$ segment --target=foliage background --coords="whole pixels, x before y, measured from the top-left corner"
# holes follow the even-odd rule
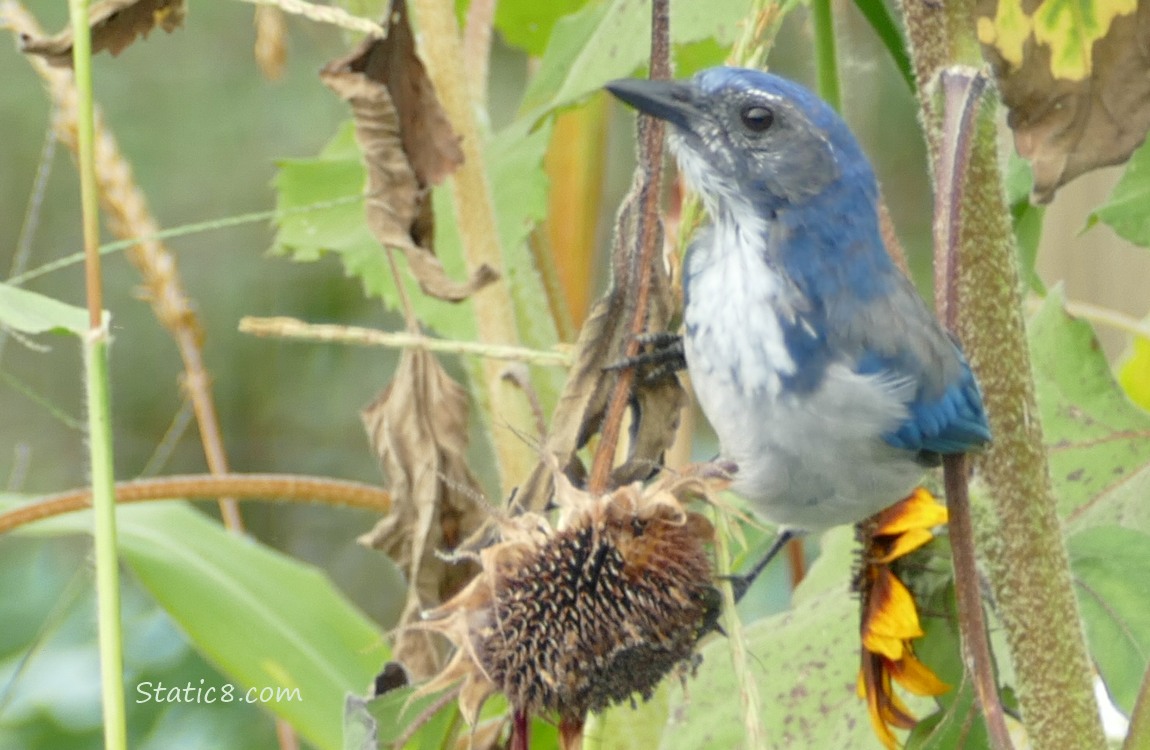
[[[161,224],[168,227],[269,209],[276,159],[313,156],[346,117],[346,106],[321,85],[316,72],[324,62],[344,52],[349,41],[337,31],[289,18],[288,66],[281,81],[268,83],[252,60],[252,6],[236,2],[196,3],[184,28],[169,36],[159,32],[116,57],[95,57],[96,96]],[[235,326],[242,315],[291,315],[312,321],[399,328],[399,320],[362,296],[360,281],[346,278],[336,259],[299,265],[265,254],[273,235],[267,221],[170,240],[207,335],[205,352],[232,466],[236,471],[286,471],[377,481],[380,475],[357,414],[388,378],[396,357],[382,350],[283,342],[240,335]],[[98,684],[87,536],[48,540],[0,535],[0,747],[100,747]],[[105,264],[106,306],[114,312],[113,374],[117,477],[203,471],[202,456],[193,425],[160,463],[154,455],[180,410],[179,357],[147,306],[132,295],[139,277],[119,254]],[[86,481],[83,438],[79,351],[55,342],[50,353],[31,352],[9,338],[0,358],[0,484],[9,491],[39,494],[81,485]],[[930,208],[922,142],[913,99],[852,5],[843,3],[838,12],[846,113],[875,165],[922,289],[928,289]],[[1068,296],[1144,317],[1150,257],[1100,225],[1080,235],[1085,217],[1122,171],[1117,168],[1083,178],[1061,192],[1049,210],[1038,269],[1048,285],[1065,280]],[[401,582],[388,559],[353,543],[376,520],[368,513],[296,506],[247,504],[243,515],[256,538],[324,569],[353,602],[386,630],[401,606]],[[39,81],[12,44],[1,44],[0,63],[0,274],[12,266],[50,115]],[[257,708],[134,705],[129,694],[132,747],[270,747],[274,742],[270,720]],[[219,684],[227,680],[190,648],[169,617],[128,576],[125,608],[128,669],[141,680]],[[80,250],[77,191],[70,157],[57,148],[31,247],[31,267]],[[611,110],[600,249],[632,168],[631,116]],[[523,53],[497,41],[490,85],[493,126],[509,121],[521,96],[529,65]],[[789,16],[769,60],[774,71],[812,83],[808,19],[803,8]],[[34,280],[28,288],[82,305],[82,273],[79,265]],[[778,568],[750,609],[760,614],[785,607],[787,593]],[[65,4],[41,0],[29,5],[47,30],[66,23]],[[1118,357],[1129,341],[1123,333],[1101,331],[1108,356]],[[490,492],[496,484],[477,447],[474,467]],[[714,452],[704,431],[695,447],[700,458]]]

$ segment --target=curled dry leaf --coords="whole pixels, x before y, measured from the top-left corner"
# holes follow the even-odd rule
[[[416,349],[406,349],[392,381],[362,414],[363,422],[389,482],[393,500],[392,511],[359,541],[384,551],[408,574],[409,588],[401,624],[417,619],[421,611],[435,606],[458,591],[476,572],[473,562],[446,562],[440,554],[456,547],[461,540],[472,533],[486,517],[480,487],[466,464],[469,406],[467,392],[446,373],[431,353]],[[393,654],[416,680],[428,677],[439,665],[439,653],[427,633],[402,628]]]
[[[980,0],[977,9],[978,33],[986,60],[992,65],[1004,103],[1009,109],[1008,119],[1019,154],[1032,162],[1035,182],[1033,196],[1037,202],[1048,202],[1060,186],[1092,169],[1124,162],[1143,141],[1150,126],[1150,3],[1123,0],[1087,2],[1083,19],[1067,15],[1084,11],[1075,3],[1059,3],[1052,0]]]
[[[474,725],[484,700],[496,691],[504,692],[517,715],[546,714],[577,723],[587,714],[638,695],[648,699],[662,677],[675,670],[690,671],[697,662],[694,646],[715,615],[719,597],[712,585],[707,544],[714,538],[708,519],[683,507],[688,498],[710,496],[712,480],[701,474],[665,476],[647,488],[635,482],[599,498],[576,489],[562,474],[554,478],[560,518],[555,528],[541,515],[526,513],[501,522],[501,540],[481,551],[482,572],[452,600],[430,613],[417,628],[444,634],[457,646],[451,661],[418,693],[432,693],[462,681],[459,702],[465,718]]]
[[[154,27],[159,26],[169,33],[181,26],[185,15],[184,0],[105,0],[93,5],[90,10],[90,25],[93,54],[108,49],[114,57],[132,43],[139,36],[146,36]],[[35,38],[25,35],[21,36],[21,49],[24,53],[40,55],[53,66],[69,68],[72,64],[72,52],[73,40],[71,29],[66,29],[51,37]]]
[[[553,493],[554,465],[562,466],[569,476],[577,476],[581,470],[575,454],[599,428],[610,398],[616,375],[606,368],[620,361],[631,333],[631,315],[627,300],[635,291],[613,283],[608,292],[593,305],[575,345],[575,361],[552,418],[551,429],[545,444],[543,459],[517,493],[516,500],[523,509],[540,510],[547,506]],[[650,475],[661,462],[663,454],[673,441],[685,395],[677,379],[670,376],[654,383],[636,377],[632,402],[632,422],[627,459],[613,474],[614,484],[618,486]],[[653,271],[646,330],[665,331],[675,311],[675,301],[669,276],[661,262]],[[630,256],[618,247],[620,243],[633,241],[637,234],[635,225],[640,218],[637,181],[622,205],[615,228],[613,258]]]
[[[462,150],[417,53],[403,1],[395,1],[386,39],[366,39],[351,54],[328,63],[320,73],[325,84],[351,104],[358,142],[363,153],[368,175],[366,209],[367,223],[381,244],[402,249],[423,292],[448,301],[460,301],[498,277],[490,266],[480,266],[465,283],[451,280],[433,251],[429,187],[441,181],[463,162]]]

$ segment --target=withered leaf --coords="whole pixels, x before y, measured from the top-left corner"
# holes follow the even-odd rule
[[[985,58],[993,67],[1019,154],[1031,161],[1035,180],[1033,198],[1042,204],[1051,200],[1059,187],[1090,170],[1123,162],[1143,142],[1150,127],[1150,3],[1121,0],[1110,3],[1093,0],[1087,21],[1067,20],[1068,6],[1049,0],[980,0],[977,7],[978,32]]]
[[[321,72],[323,82],[351,105],[359,143],[368,172],[366,211],[368,225],[381,245],[402,249],[422,290],[433,297],[458,302],[498,277],[494,270],[484,264],[465,283],[452,280],[432,251],[432,223],[429,188],[449,175],[464,160],[458,139],[440,105],[424,67],[417,55],[403,0],[398,0],[394,5],[386,39],[368,38],[350,54],[329,63]]]
[[[538,511],[547,505],[553,493],[555,466],[565,469],[570,477],[579,474],[575,453],[599,429],[617,376],[605,368],[618,362],[631,333],[628,299],[635,291],[614,282],[607,293],[592,306],[575,345],[575,361],[552,418],[551,429],[544,446],[544,458],[517,492],[516,502],[525,509]],[[612,480],[617,486],[648,476],[660,462],[663,453],[673,441],[685,395],[676,378],[670,378],[652,384],[636,378],[632,403],[633,419],[627,460],[613,472]],[[664,331],[676,310],[668,274],[661,260],[653,271],[649,307],[647,313],[647,331]],[[625,199],[615,227],[613,257],[625,257],[620,244],[634,242],[640,213],[637,172],[636,183]],[[661,228],[657,246],[662,247]]]
[[[183,24],[185,13],[184,0],[104,0],[93,5],[90,11],[90,24],[93,54],[108,49],[114,57],[132,43],[139,35],[145,37],[156,25],[170,33]],[[73,32],[68,28],[51,37],[33,38],[22,34],[20,45],[23,53],[40,55],[51,65],[59,67],[72,67]]]
[[[449,563],[436,553],[452,550],[487,518],[478,483],[466,464],[469,406],[467,392],[446,373],[433,355],[423,350],[405,349],[393,380],[360,415],[386,475],[394,502],[390,513],[359,541],[384,551],[408,574],[409,587],[394,655],[416,680],[428,677],[438,668],[438,650],[427,633],[401,627],[418,619],[421,611],[435,606],[458,591],[477,571],[470,562]]]

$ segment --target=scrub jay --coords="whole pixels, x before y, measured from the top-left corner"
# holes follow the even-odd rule
[[[965,453],[991,440],[979,387],[962,353],[887,254],[879,228],[876,180],[869,162],[844,121],[812,92],[794,82],[760,71],[719,66],[682,81],[622,79],[606,87],[626,104],[669,123],[669,147],[687,184],[700,196],[713,222],[695,235],[684,261],[685,331],[682,346],[695,395],[721,442],[721,458],[736,464],[732,488],[782,530],[771,553],[748,576],[752,579],[791,535],[862,520],[906,497],[928,467],[939,465],[942,454]]]

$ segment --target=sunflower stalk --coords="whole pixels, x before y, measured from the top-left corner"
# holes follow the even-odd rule
[[[935,301],[938,312],[948,330],[954,331],[958,313],[957,281],[962,221],[963,186],[974,138],[975,119],[987,80],[985,76],[969,68],[946,68],[939,77],[943,97],[942,150],[936,168],[934,235],[935,249]],[[945,490],[950,522],[950,535],[963,658],[971,672],[975,694],[986,722],[992,746],[996,750],[1011,750],[1013,746],[998,693],[993,661],[983,612],[974,544],[973,522],[966,478],[966,458],[961,455],[951,455],[944,459]]]
[[[1103,748],[1105,743],[1094,698],[1090,663],[1072,586],[1068,558],[1058,519],[1042,437],[1023,316],[1020,276],[998,158],[994,107],[983,105],[975,119],[961,201],[963,220],[955,241],[958,261],[953,279],[955,327],[984,390],[984,400],[994,438],[993,446],[976,463],[994,501],[995,528],[974,528],[1015,667],[1022,716],[1033,747]],[[911,48],[920,105],[933,168],[938,173],[945,155],[942,107],[935,84],[941,70],[958,63],[981,66],[978,43],[973,34],[974,2],[966,0],[943,5],[918,2],[900,2]]]

